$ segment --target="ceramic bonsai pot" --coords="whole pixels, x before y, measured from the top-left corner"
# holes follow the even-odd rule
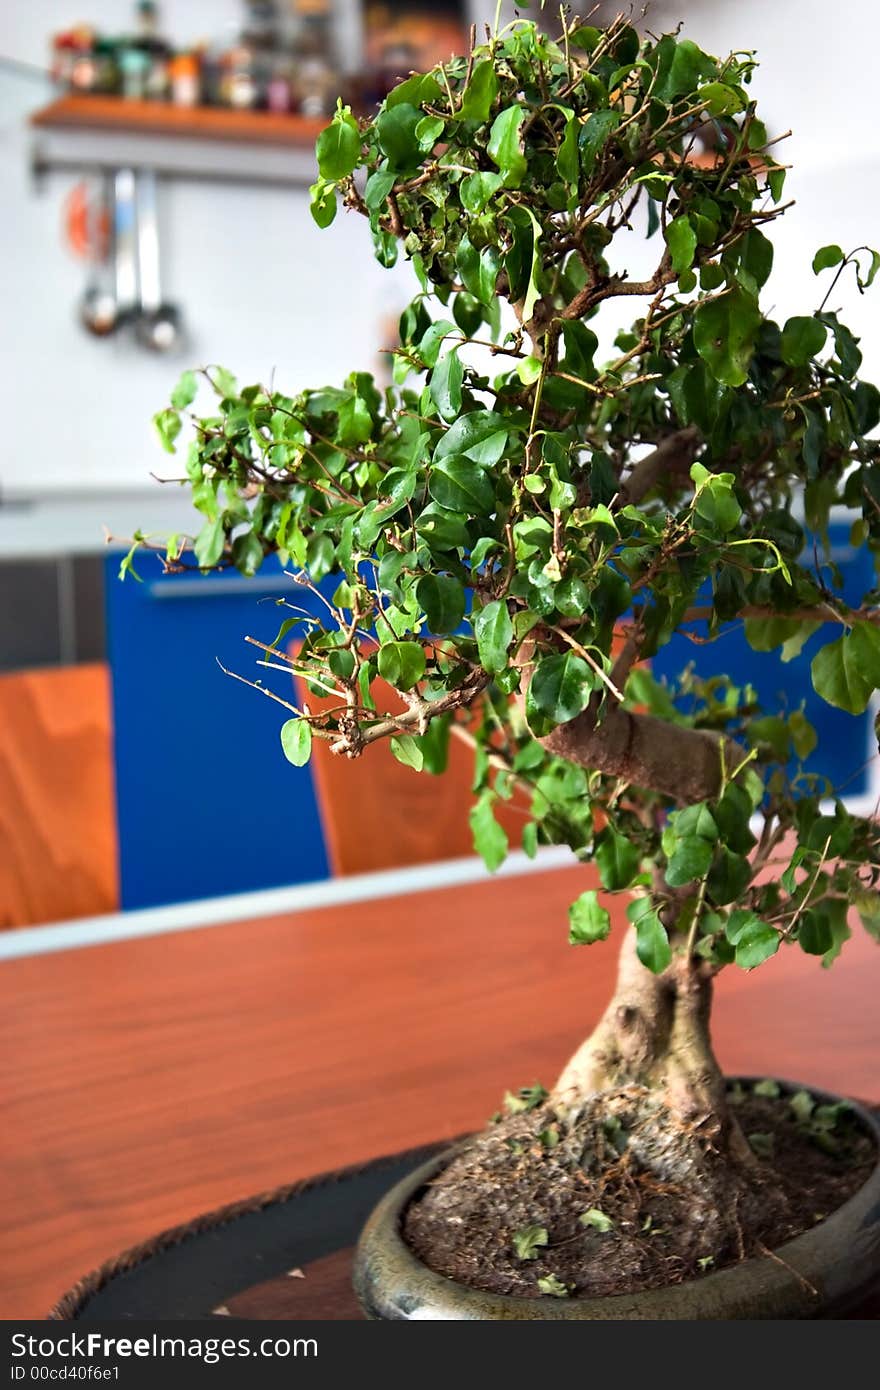
[[[401,1234],[402,1214],[424,1186],[448,1164],[461,1145],[432,1158],[389,1191],[370,1216],[357,1246],[353,1274],[355,1291],[369,1319],[377,1320],[674,1320],[797,1319],[831,1316],[851,1306],[880,1276],[880,1119],[853,1101],[852,1109],[874,1141],[879,1160],[861,1189],[820,1224],[778,1248],[778,1259],[753,1258],[686,1283],[600,1298],[530,1298],[501,1295],[465,1286],[431,1270],[406,1245]],[[826,1104],[838,1103],[841,1097],[780,1081],[783,1094],[805,1089]]]

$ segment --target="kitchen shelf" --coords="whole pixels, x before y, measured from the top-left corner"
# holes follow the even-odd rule
[[[120,97],[92,95],[65,95],[32,115],[30,124],[39,129],[108,131],[226,141],[311,148],[329,118],[201,106],[188,108],[157,102],[127,100]]]
[[[37,181],[54,172],[79,174],[130,167],[153,169],[160,177],[213,182],[299,188],[307,187],[317,176],[313,144],[328,118],[206,107],[184,108],[165,103],[132,101],[117,96],[65,95],[30,116],[32,131],[31,169]]]

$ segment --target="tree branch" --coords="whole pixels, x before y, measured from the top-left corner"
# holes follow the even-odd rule
[[[550,753],[579,765],[671,797],[683,805],[716,798],[722,786],[721,736],[712,731],[686,728],[648,714],[631,712],[618,706],[609,708],[599,724],[592,703],[572,721],[560,726],[538,740]],[[728,765],[737,766],[743,751],[727,740],[733,750],[727,758]]]
[[[693,462],[701,442],[700,432],[694,425],[668,435],[650,454],[637,462],[620,486],[618,506],[637,505],[665,474],[678,474],[686,472]]]
[[[811,621],[819,623],[835,621],[849,626],[856,622],[868,622],[876,625],[880,624],[880,606],[855,608],[829,603],[800,607],[791,610],[757,605],[745,605],[735,615],[737,619],[754,618],[799,621]],[[686,610],[679,621],[679,625],[703,620],[710,621],[716,611],[710,606],[696,606]]]

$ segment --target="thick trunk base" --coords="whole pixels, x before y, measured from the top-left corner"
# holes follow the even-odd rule
[[[568,1294],[603,1294],[679,1281],[745,1256],[786,1229],[787,1197],[771,1165],[758,1161],[728,1102],[724,1082],[708,1038],[712,979],[702,965],[678,956],[663,976],[653,977],[636,958],[632,936],[624,944],[616,993],[595,1031],[568,1063],[547,1100],[535,1108],[507,1116],[479,1136],[407,1213],[405,1233],[413,1248],[436,1270],[478,1287],[506,1293],[534,1294],[538,1267],[545,1278],[564,1269]],[[529,1229],[542,1233],[532,1253],[519,1251]]]
[[[566,1065],[553,1090],[551,1100],[558,1113],[575,1112],[598,1095],[609,1095],[621,1088],[641,1088],[673,1117],[682,1133],[747,1168],[754,1165],[754,1157],[727,1102],[723,1077],[712,1049],[709,1028],[712,992],[712,978],[706,965],[678,956],[663,975],[653,976],[637,958],[632,928],[622,946],[616,992],[597,1027]]]

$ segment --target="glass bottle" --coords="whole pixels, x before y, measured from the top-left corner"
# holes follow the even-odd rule
[[[301,113],[310,117],[331,114],[340,84],[340,74],[335,55],[335,41],[330,0],[294,0],[296,27],[292,50],[295,73],[294,80],[295,104]]]

